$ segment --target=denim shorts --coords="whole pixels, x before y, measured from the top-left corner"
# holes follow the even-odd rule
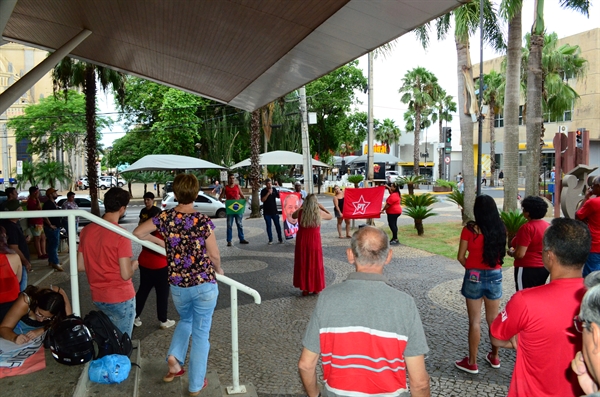
[[[461,290],[462,295],[466,298],[475,300],[484,297],[491,300],[496,300],[502,298],[502,271],[498,269],[483,270],[479,269],[466,269]]]

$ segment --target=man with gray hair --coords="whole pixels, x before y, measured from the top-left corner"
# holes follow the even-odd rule
[[[600,270],[600,176],[593,178],[592,185],[587,191],[581,203],[580,207],[575,214],[575,218],[580,220],[586,223],[590,231],[592,240],[590,253],[583,268],[582,274],[584,278],[589,274],[594,271]]]
[[[574,318],[574,325],[578,332],[582,333],[582,350],[577,353],[571,364],[572,369],[578,377],[579,384],[588,397],[600,397],[598,384],[600,377],[600,270],[592,273],[585,278],[585,284],[588,289],[582,301],[579,315]]]
[[[383,275],[383,267],[390,262],[392,257],[387,235],[379,229],[367,226],[354,233],[347,254],[348,261],[356,267],[356,272],[350,274],[344,282],[328,287],[321,293],[303,339],[303,349],[299,362],[300,375],[307,395],[313,397],[320,395],[317,379],[316,368],[320,354],[322,358],[324,387],[323,396],[364,395],[411,396],[415,397],[430,396],[429,376],[425,367],[424,355],[429,351],[418,310],[412,297],[387,285],[387,280]],[[406,381],[407,372],[410,385],[410,392]]]
[[[572,319],[577,315],[585,290],[581,270],[589,252],[591,239],[589,230],[584,223],[573,219],[563,218],[555,218],[544,234],[542,257],[544,266],[550,273],[550,284],[522,290],[515,293],[490,327],[492,345],[507,348],[517,348],[516,361],[507,397],[552,396],[580,396],[582,392],[575,373],[569,368],[572,359],[581,348],[581,340],[578,336]]]

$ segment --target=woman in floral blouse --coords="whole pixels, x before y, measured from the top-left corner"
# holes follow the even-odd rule
[[[216,274],[224,274],[221,268],[219,248],[213,231],[215,227],[209,217],[194,210],[193,205],[199,190],[199,183],[195,176],[190,174],[179,174],[173,182],[173,190],[179,204],[171,210],[165,211],[137,227],[133,232],[138,238],[150,241],[165,247],[168,265],[170,289],[175,306],[180,316],[180,320],[174,332],[167,358],[169,371],[163,379],[167,383],[184,374],[183,366],[191,335],[192,341],[189,368],[189,386],[190,396],[198,395],[206,385],[205,379],[209,349],[209,336],[213,313],[217,302],[218,292],[216,281]],[[164,242],[150,234],[157,229],[164,238]]]

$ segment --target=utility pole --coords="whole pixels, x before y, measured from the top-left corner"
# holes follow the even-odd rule
[[[7,182],[8,174],[7,170],[9,169],[8,160],[8,144],[7,121],[7,115],[4,111],[0,116],[0,120],[2,133],[1,138],[2,136],[2,171],[0,177],[5,179]]]
[[[368,147],[367,166],[367,170],[366,175],[367,181],[372,181],[374,178],[374,163],[373,142],[374,138],[373,125],[373,73],[374,53],[373,51],[368,54]],[[369,186],[366,182],[364,186]]]
[[[308,194],[314,193],[314,188],[312,178],[312,160],[310,150],[310,144],[308,130],[308,117],[305,86],[299,87],[299,101],[300,105],[301,127],[302,146],[303,154],[303,165],[304,187]]]

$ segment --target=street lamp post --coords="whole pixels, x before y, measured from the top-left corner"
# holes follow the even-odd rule
[[[8,144],[10,145],[7,145],[8,153],[8,173],[9,181],[11,177],[12,179],[12,165],[11,150],[13,146],[13,145]]]

